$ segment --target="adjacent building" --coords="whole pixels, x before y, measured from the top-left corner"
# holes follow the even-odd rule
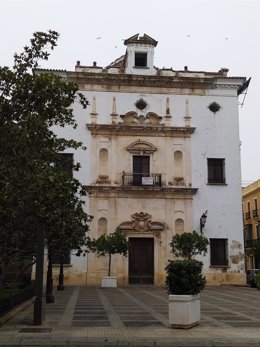
[[[52,71],[78,84],[81,92],[88,98],[90,105],[86,111],[76,104],[74,110],[78,125],[77,129],[57,129],[57,133],[82,141],[88,150],[74,152],[74,160],[80,162],[82,167],[77,176],[84,184],[88,195],[87,201],[88,211],[94,218],[90,226],[90,237],[97,237],[104,233],[112,233],[117,227],[126,234],[130,242],[129,257],[116,256],[112,261],[112,273],[117,275],[119,284],[137,283],[142,284],[164,284],[166,263],[173,258],[168,244],[174,234],[192,230],[203,231],[210,240],[208,255],[202,258],[208,283],[245,283],[243,227],[242,215],[240,164],[240,146],[238,116],[238,96],[246,82],[246,78],[228,76],[228,69],[222,67],[218,72],[192,71],[186,66],[181,71],[170,68],[158,68],[154,66],[154,52],[158,42],[147,35],[137,34],[124,41],[127,52],[106,67],[101,67],[95,62],[90,66],[84,66],[78,61],[74,71]],[[68,282],[85,284],[99,284],[101,276],[107,274],[107,259],[99,258],[90,253],[87,258],[71,257],[71,263],[66,274]],[[201,216],[207,217],[205,225]]]
[[[244,235],[246,255],[246,269],[253,269],[257,268],[260,269],[260,252],[259,255],[252,253],[252,247],[259,245],[259,252],[260,250],[260,219],[259,214],[260,192],[260,180],[258,180],[253,183],[247,186],[242,189],[243,205],[243,213],[244,231]]]

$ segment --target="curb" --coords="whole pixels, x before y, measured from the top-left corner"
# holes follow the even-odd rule
[[[132,340],[108,339],[100,338],[90,339],[92,338],[84,340],[65,340],[61,341],[43,340],[41,341],[34,339],[35,340],[25,339],[18,341],[1,341],[0,346],[3,347],[11,347],[22,346],[41,347],[45,346],[54,347],[70,346],[77,347],[148,347],[219,347],[260,347],[260,340],[255,338],[235,339],[230,338],[230,339],[191,338],[187,338],[157,339],[148,339]]]
[[[35,298],[36,297],[34,297],[30,299],[10,310],[2,316],[0,318],[0,327],[6,322],[15,316],[29,306],[34,302]]]

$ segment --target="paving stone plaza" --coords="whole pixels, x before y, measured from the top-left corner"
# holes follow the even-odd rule
[[[80,287],[66,287],[65,292],[55,292],[55,303],[45,305],[45,320],[43,326],[33,326],[33,304],[28,306],[0,328],[0,346],[138,346],[234,346],[260,346],[260,291],[255,288],[231,286],[207,286],[201,295],[201,304],[202,318],[199,325],[191,329],[186,330],[169,328],[168,319],[168,296],[165,288],[153,286],[130,286],[119,288],[103,288],[90,286]]]

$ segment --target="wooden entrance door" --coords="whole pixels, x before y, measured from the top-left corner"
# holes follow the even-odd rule
[[[129,238],[130,247],[129,248],[129,284],[154,284],[154,238]]]

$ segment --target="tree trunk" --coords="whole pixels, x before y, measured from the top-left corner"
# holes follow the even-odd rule
[[[60,267],[59,278],[59,282],[57,288],[58,291],[63,291],[65,289],[64,284],[64,279],[63,264],[63,255],[61,255],[60,258]]]
[[[6,266],[7,262],[4,260],[3,260],[0,265],[0,289],[4,289],[5,285],[6,270]]]
[[[112,275],[111,274],[111,253],[109,253],[109,261],[108,272],[108,276]]]
[[[39,221],[37,224],[37,238],[36,259],[36,263],[35,286],[35,294],[36,298],[34,302],[33,323],[33,325],[41,325],[43,320],[44,320],[44,312],[42,300],[43,288],[43,279],[44,257],[44,245],[45,231],[45,227],[43,223]]]

